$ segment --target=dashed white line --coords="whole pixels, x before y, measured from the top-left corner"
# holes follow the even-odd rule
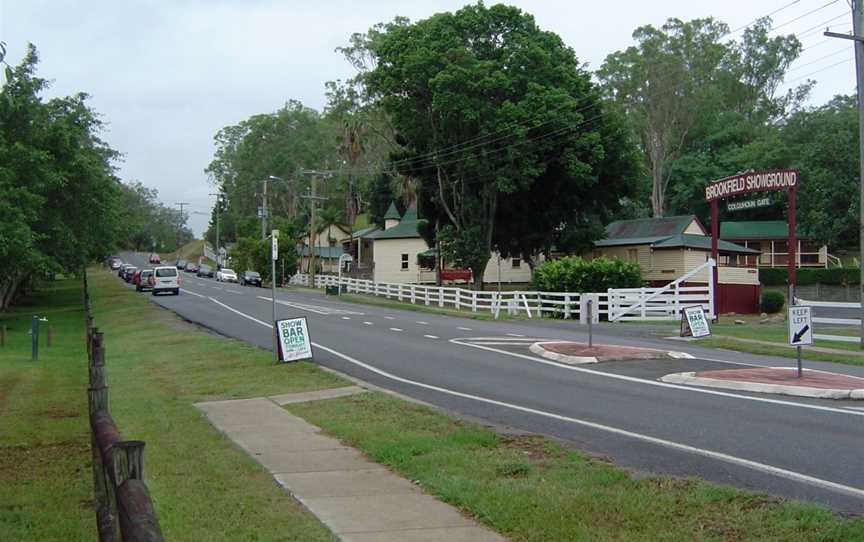
[[[416,321],[417,324],[424,325],[428,325],[428,322],[422,321]]]
[[[430,335],[426,334],[428,335],[424,335],[425,338],[434,339],[439,339],[439,337],[435,335]]]
[[[510,333],[505,334],[508,336],[515,337],[524,337],[526,336],[522,334]]]
[[[373,322],[368,321],[364,321],[363,324],[366,325],[371,325],[369,326],[373,325]]]
[[[396,318],[391,316],[390,316],[385,316],[384,318],[389,320],[393,320]]]
[[[185,288],[181,288],[181,292],[188,294],[198,297],[203,298],[207,297],[205,296],[192,291]]]
[[[392,331],[400,332],[404,330],[403,329],[394,327],[390,327],[392,328],[388,328]]]
[[[346,316],[342,316],[341,319],[346,320],[350,320],[351,318]]]
[[[459,397],[570,423],[631,438],[645,442],[718,460],[803,483],[832,490],[860,498],[864,496],[864,489],[849,486],[727,454],[696,447],[589,421],[466,393],[397,376],[377,368],[326,346],[312,342],[313,346],[367,370],[392,380],[453,396]],[[210,300],[236,314],[272,329],[272,325],[257,319],[218,301],[211,296]]]
[[[243,292],[236,290],[228,290],[226,289],[225,291],[231,293],[236,294],[240,294]]]
[[[472,329],[473,328],[463,327],[459,326],[461,327],[457,327],[457,329],[465,331],[471,331]]]
[[[215,286],[211,286],[211,288],[218,290],[222,290],[223,288]]]

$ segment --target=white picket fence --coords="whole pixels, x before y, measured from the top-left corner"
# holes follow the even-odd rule
[[[372,295],[414,304],[469,310],[473,312],[487,311],[497,316],[502,311],[509,314],[523,313],[531,317],[561,317],[587,323],[589,299],[592,306],[591,313],[595,322],[602,316],[611,321],[679,320],[683,306],[702,305],[711,314],[712,291],[710,286],[682,286],[676,283],[660,288],[611,289],[601,293],[586,293],[519,291],[493,292],[469,290],[458,288],[399,283],[379,282],[332,275],[315,275],[315,287],[341,286],[345,292]],[[308,274],[297,274],[289,280],[291,284],[309,286]]]
[[[796,304],[800,306],[838,308],[861,310],[861,304],[848,302],[833,302],[813,301],[801,299],[796,297]],[[838,326],[847,326],[860,328],[861,324],[861,319],[850,318],[814,317],[810,318],[814,324],[823,323]],[[860,342],[860,337],[856,336],[849,336],[826,334],[820,334],[814,333],[813,337],[817,339],[829,340],[845,342]]]

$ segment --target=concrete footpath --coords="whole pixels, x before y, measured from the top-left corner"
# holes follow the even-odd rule
[[[363,392],[363,388],[352,386],[343,388],[244,400],[207,402],[195,404],[214,425],[271,472],[279,483],[323,522],[340,539],[347,542],[399,541],[504,542],[504,538],[466,517],[456,509],[425,494],[413,484],[378,464],[371,462],[355,449],[345,446],[335,439],[321,434],[319,428],[284,410],[281,406],[286,404],[339,397]]]

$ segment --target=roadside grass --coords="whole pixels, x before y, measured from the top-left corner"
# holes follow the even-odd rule
[[[192,404],[198,401],[258,396],[341,386],[347,382],[308,363],[274,366],[269,352],[199,330],[127,289],[109,272],[91,272],[90,281],[96,324],[105,334],[111,412],[124,438],[146,440],[145,475],[166,540],[334,540],[330,532],[274,483],[266,471],[215,429]],[[87,367],[79,281],[58,281],[32,299],[32,303],[0,317],[9,327],[9,346],[0,352],[0,540],[93,540],[95,535],[86,397]],[[41,350],[39,363],[30,363],[27,330],[31,314],[47,315],[56,331],[54,347]]]
[[[734,338],[718,337],[700,339],[691,344],[713,348],[718,348],[761,355],[791,358],[797,358],[796,349],[780,345],[776,346],[742,342]],[[864,366],[864,356],[856,356],[833,353],[814,351],[805,346],[802,350],[802,360],[808,360],[832,362],[857,366]]]
[[[196,260],[201,257],[203,257],[204,247],[204,240],[192,240],[173,252],[160,254],[162,261],[167,264],[175,262],[177,259]]]
[[[864,519],[845,520],[818,506],[781,500],[773,497],[722,487],[699,480],[664,477],[633,477],[626,471],[540,436],[503,436],[477,424],[462,422],[428,407],[408,403],[383,393],[368,393],[351,397],[285,406],[287,410],[302,417],[416,483],[426,491],[455,506],[515,541],[546,541],[765,540],[828,541],[864,540]]]

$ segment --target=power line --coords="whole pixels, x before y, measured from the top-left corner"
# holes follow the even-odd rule
[[[830,58],[842,53],[848,53],[848,47],[844,47],[843,49],[837,50],[833,52],[809,62],[804,64],[799,65],[794,68],[787,70],[787,73],[797,71],[803,68],[817,63],[828,58]]]
[[[751,26],[760,20],[766,17],[770,17],[775,14],[780,12],[800,2],[802,0],[795,0],[767,14],[757,18],[753,20],[749,23],[745,25],[739,27],[726,33],[725,35],[733,34],[750,26]]]
[[[853,59],[850,57],[838,62],[814,71],[809,73],[805,75],[789,81],[784,81],[784,84],[787,85],[807,78],[818,73],[822,72],[840,65],[847,63]]]
[[[773,25],[770,29],[770,31],[773,31],[798,21],[808,16],[818,12],[840,1],[838,0],[832,0],[827,3],[819,7],[805,13],[795,18],[778,25]]]

